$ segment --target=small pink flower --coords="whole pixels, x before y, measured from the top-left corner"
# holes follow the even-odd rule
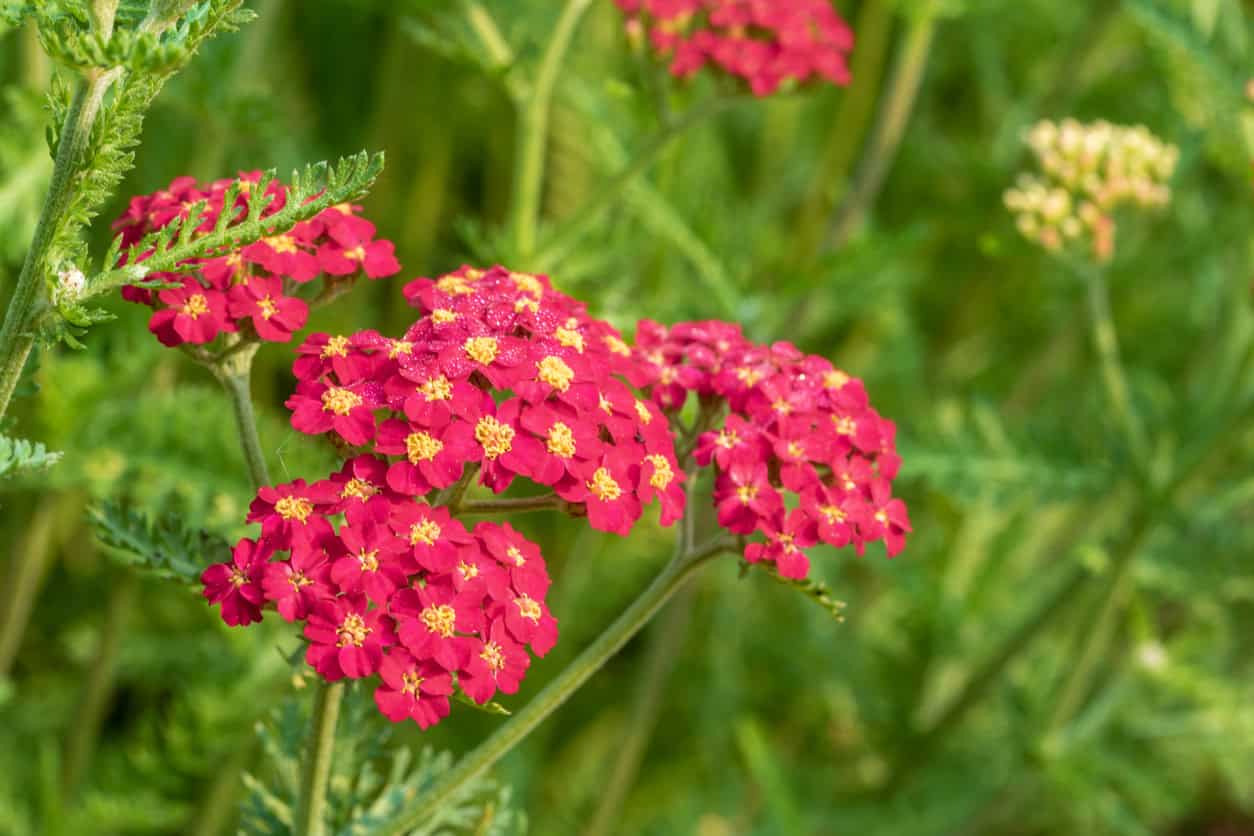
[[[332,431],[350,445],[359,446],[368,442],[374,437],[375,427],[373,411],[379,405],[376,388],[368,384],[354,384],[339,386],[309,381],[300,381],[295,392],[284,404],[292,411],[291,423],[294,429],[312,435],[318,435]]]
[[[530,663],[530,658],[521,645],[511,638],[503,620],[498,619],[492,622],[481,638],[470,643],[466,661],[459,671],[459,683],[467,695],[477,703],[484,704],[490,700],[497,690],[507,694],[516,693]]]
[[[427,729],[449,714],[450,706],[448,697],[453,691],[451,675],[433,662],[417,660],[402,648],[393,648],[386,653],[379,669],[380,676],[383,682],[374,692],[375,702],[381,712],[393,722],[401,722],[406,719],[412,719],[423,729]]]
[[[320,602],[334,597],[334,591],[330,585],[330,567],[325,550],[319,546],[298,545],[292,549],[290,560],[273,562],[266,565],[262,585],[267,599],[275,603],[280,615],[289,622],[306,618]]]
[[[230,626],[245,626],[250,623],[261,621],[261,606],[264,600],[261,582],[267,560],[274,549],[263,540],[259,542],[243,538],[234,548],[231,562],[214,564],[205,569],[201,576],[204,597],[212,604],[220,604],[222,620]]]
[[[236,326],[227,318],[227,301],[225,295],[218,291],[203,288],[194,279],[184,279],[182,287],[163,290],[157,294],[157,299],[167,307],[157,310],[150,319],[149,329],[164,345],[173,347],[183,343],[202,344],[210,342],[221,333],[234,331]]]
[[[334,533],[323,513],[337,501],[334,486],[327,481],[308,485],[301,479],[286,484],[262,487],[251,504],[247,521],[262,523],[262,536],[278,549],[289,549],[295,544],[303,545],[316,544]]]
[[[448,671],[456,670],[463,665],[469,643],[459,635],[480,632],[484,626],[480,596],[458,592],[449,584],[431,582],[422,588],[407,588],[399,591],[392,597],[389,608],[398,625],[399,640],[417,659],[431,659]]]
[[[308,318],[309,308],[303,300],[283,295],[281,279],[254,276],[242,284],[234,285],[228,293],[230,316],[236,319],[250,319],[257,334],[263,340],[275,342],[288,342],[294,332],[302,328]]]
[[[349,275],[361,269],[371,280],[393,275],[399,272],[401,268],[394,255],[394,244],[385,240],[371,240],[375,229],[365,221],[352,225],[343,223],[330,226],[328,230],[331,240],[320,247],[317,252],[317,262],[326,273],[338,276]]]
[[[309,617],[303,634],[310,642],[306,655],[307,662],[327,680],[333,682],[345,677],[360,678],[372,675],[379,670],[383,660],[384,650],[397,642],[391,619],[381,610],[367,610],[365,599],[342,597],[322,600]]]

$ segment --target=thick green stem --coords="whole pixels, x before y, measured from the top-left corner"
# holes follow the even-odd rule
[[[513,226],[517,255],[525,262],[534,254],[539,220],[552,96],[561,67],[579,21],[591,5],[591,0],[567,0],[544,55],[527,105],[520,117],[519,155],[513,207]]]
[[[551,236],[534,260],[540,269],[550,269],[588,232],[604,210],[611,206],[634,181],[641,174],[652,165],[672,141],[739,100],[735,97],[713,97],[691,108],[678,118],[668,123],[641,148],[622,170],[599,188],[593,196],[570,213],[571,221]]]
[[[502,515],[537,511],[562,509],[567,505],[566,501],[551,493],[531,497],[479,500],[463,500],[453,504],[454,513],[461,515]]]
[[[105,93],[121,71],[115,70],[96,74],[82,83],[73,97],[64,122],[47,195],[28,251],[0,328],[0,419],[6,414],[13,394],[34,344],[34,336],[31,332],[32,316],[42,288],[47,256],[57,228],[71,201],[75,183],[89,144],[92,125],[96,121]]]
[[[335,732],[344,689],[343,682],[329,683],[319,680],[316,688],[312,718],[306,744],[301,782],[293,831],[296,836],[325,836],[325,808],[327,786],[334,750]]]
[[[516,712],[488,738],[437,779],[427,791],[393,820],[375,831],[375,836],[399,836],[426,823],[469,782],[490,768],[546,719],[631,639],[671,597],[691,574],[727,547],[726,541],[718,540],[680,556],[671,562],[650,585],[603,633],[522,709]]]
[[[828,243],[830,249],[840,249],[858,228],[877,197],[903,138],[924,75],[937,22],[936,3],[930,3],[913,17],[897,57],[886,94],[881,99],[881,109],[867,152],[859,168],[854,186],[848,198],[841,206],[831,224]]]
[[[258,434],[251,396],[250,375],[252,357],[256,350],[254,345],[253,349],[234,354],[232,359],[239,358],[240,362],[233,363],[228,367],[212,367],[216,377],[221,381],[232,403],[242,448],[251,479],[255,488],[271,484],[264,454]]]
[[[1146,463],[1147,444],[1143,428],[1132,408],[1126,379],[1120,358],[1117,335],[1111,313],[1108,289],[1104,271],[1099,268],[1086,271],[1089,311],[1094,343],[1100,359],[1103,382],[1113,409],[1127,440],[1130,450],[1139,466],[1144,467]]]

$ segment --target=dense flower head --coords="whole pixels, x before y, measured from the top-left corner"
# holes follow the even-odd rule
[[[816,78],[843,85],[850,81],[847,57],[853,46],[853,33],[827,0],[615,0],[616,5],[627,15],[628,32],[637,37],[646,35],[654,51],[671,59],[670,70],[676,77],[689,77],[708,65],[744,81],[757,96],[771,95],[786,82],[801,84]]]
[[[229,562],[207,567],[202,576],[205,598],[221,607],[222,620],[233,626],[261,621],[263,609],[273,607],[285,621],[303,624],[307,663],[328,681],[380,677],[374,696],[381,712],[397,723],[410,717],[425,729],[450,713],[449,697],[457,686],[478,703],[486,703],[496,692],[515,693],[531,661],[527,651],[543,657],[557,642],[557,624],[544,601],[551,581],[538,547],[506,524],[483,522],[470,531],[444,509],[399,495],[384,485],[386,464],[367,455],[350,461],[338,474],[310,485],[300,481],[260,489],[248,517],[262,527],[260,538],[240,540]]]
[[[1145,126],[1125,127],[1099,121],[1087,125],[1068,118],[1060,123],[1041,121],[1030,129],[1025,137],[1042,173],[1021,175],[1015,188],[1005,192],[1004,203],[1016,216],[1017,226],[1026,238],[1053,252],[1075,245],[1086,246],[1098,261],[1106,261],[1113,255],[1115,226],[1113,212],[1120,207],[1159,208],[1169,203],[1170,190],[1167,184],[1178,160],[1178,148],[1159,140]]]
[[[518,476],[547,487],[572,510],[586,514],[593,528],[625,535],[642,513],[643,505],[657,498],[664,526],[683,516],[683,478],[668,421],[655,404],[636,395],[628,382],[642,382],[644,371],[619,333],[606,322],[591,317],[583,304],[553,289],[547,277],[510,271],[500,266],[486,270],[464,267],[435,279],[420,278],[405,286],[405,296],[422,314],[400,339],[368,331],[345,335],[312,334],[298,350],[296,391],[287,402],[295,429],[311,434],[328,434],[343,447],[364,449],[388,461],[382,485],[399,496],[418,497],[456,485],[470,466],[478,468],[478,481],[499,494]]]
[[[262,341],[286,342],[305,325],[310,307],[299,289],[322,276],[328,281],[343,281],[361,273],[374,280],[400,272],[392,242],[375,238],[375,225],[360,216],[360,207],[340,203],[283,233],[265,238],[241,248],[185,262],[185,271],[147,276],[179,285],[159,292],[129,285],[121,291],[126,300],[154,307],[149,328],[165,346],[209,343],[223,333],[249,332]],[[124,250],[180,218],[188,219],[199,205],[206,207],[196,233],[211,232],[223,210],[237,213],[232,224],[243,220],[250,192],[261,181],[261,172],[248,172],[236,179],[224,179],[201,185],[189,177],[178,177],[164,190],[132,198],[126,212],[113,224]],[[288,189],[276,181],[270,181],[265,190],[270,199],[262,214],[263,218],[282,210],[288,198]],[[227,191],[238,181],[241,187],[232,209],[225,209]]]
[[[905,504],[891,496],[891,485],[902,463],[895,450],[895,425],[873,410],[863,384],[818,356],[806,355],[787,342],[759,346],[746,339],[737,325],[714,321],[681,323],[668,328],[646,319],[638,328],[635,349],[656,404],[669,415],[681,411],[690,393],[696,393],[709,412],[713,404],[726,403],[726,418],[698,437],[693,456],[699,465],[715,467],[714,499],[719,524],[736,535],[763,535],[748,544],[743,555],[750,562],[770,561],[785,578],[804,578],[810,569],[806,550],[820,541],[839,547],[852,544],[861,555],[867,543],[883,540],[890,557],[900,552],[910,526]]]

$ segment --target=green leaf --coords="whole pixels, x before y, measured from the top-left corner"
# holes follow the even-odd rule
[[[123,563],[150,571],[158,576],[194,586],[199,584],[200,575],[209,564],[230,560],[230,545],[219,536],[203,531],[186,529],[173,514],[154,521],[143,514],[113,502],[106,502],[90,509],[92,525],[99,541],[110,548]]]
[[[62,453],[48,451],[43,443],[11,438],[0,435],[0,478],[10,477],[48,468],[57,463],[62,458]]]

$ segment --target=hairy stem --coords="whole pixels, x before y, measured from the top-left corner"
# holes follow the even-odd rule
[[[565,500],[551,493],[531,497],[481,500],[464,500],[454,505],[454,513],[461,515],[503,515],[534,511],[562,509],[566,504]]]
[[[652,165],[672,141],[739,100],[735,97],[713,97],[693,107],[661,128],[618,173],[600,187],[594,195],[570,213],[571,220],[548,239],[534,260],[538,269],[550,269],[570,251],[592,227],[602,212],[612,205],[633,182],[641,174]]]
[[[519,157],[513,204],[513,228],[517,255],[525,262],[534,254],[539,220],[552,95],[561,67],[579,21],[591,5],[591,0],[567,0],[542,59],[528,104],[520,116]]]
[[[255,488],[271,484],[263,451],[257,429],[255,414],[252,403],[250,382],[252,357],[256,350],[255,346],[250,350],[243,351],[231,357],[241,362],[232,363],[229,368],[221,365],[211,367],[215,375],[222,383],[233,405],[239,437],[249,473]]]
[[[490,768],[546,719],[631,639],[678,589],[688,577],[710,559],[727,548],[727,540],[719,539],[704,546],[693,549],[671,561],[649,586],[603,633],[522,709],[516,712],[490,736],[432,784],[425,793],[404,809],[402,813],[375,832],[377,836],[398,836],[424,824],[468,783]]]
[[[861,224],[877,197],[903,138],[926,68],[937,21],[936,3],[930,3],[912,18],[896,60],[888,88],[881,100],[881,109],[867,152],[859,168],[852,191],[833,219],[828,237],[829,249],[838,249],[844,245]]]
[[[105,93],[119,74],[119,69],[93,75],[82,83],[73,97],[63,125],[47,195],[28,251],[0,328],[0,419],[6,414],[16,386],[34,345],[34,336],[31,332],[32,316],[39,298],[46,266],[45,262],[56,231],[70,203],[90,140],[91,129],[99,113]]]
[[[326,831],[324,811],[328,779],[332,762],[337,721],[344,690],[343,682],[329,683],[318,679],[314,699],[314,704],[309,733],[305,743],[305,753],[293,832],[297,836],[324,836]]]

